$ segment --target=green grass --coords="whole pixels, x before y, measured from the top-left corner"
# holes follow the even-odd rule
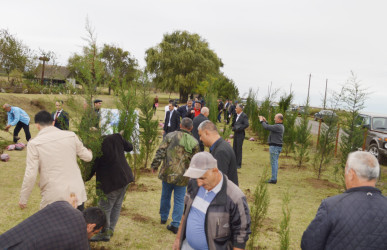
[[[279,249],[279,226],[282,216],[282,198],[285,191],[289,191],[290,197],[291,216],[290,227],[290,249],[299,249],[302,234],[315,215],[321,200],[342,192],[340,184],[332,175],[333,169],[329,168],[323,175],[322,180],[317,180],[316,175],[312,170],[310,165],[301,169],[296,168],[292,158],[287,158],[282,154],[278,163],[280,167],[277,185],[269,185],[270,203],[268,213],[256,243],[262,249]],[[166,229],[166,225],[160,225],[159,209],[161,190],[161,183],[156,174],[143,172],[136,186],[131,186],[126,196],[121,216],[118,222],[114,236],[109,243],[97,243],[91,245],[95,249],[170,249],[176,236]],[[35,187],[29,200],[27,209],[21,211],[18,206],[19,195],[25,168],[26,150],[8,152],[11,158],[9,162],[0,162],[0,214],[0,234],[16,225],[29,216],[38,211],[40,200],[39,187]],[[268,146],[246,140],[243,147],[243,160],[242,169],[238,170],[240,187],[247,197],[250,204],[253,192],[265,166],[269,166],[269,157]],[[52,104],[50,111],[54,109],[54,99],[64,96],[53,95],[0,94],[0,102],[5,102],[24,108],[32,117],[39,109],[30,105],[28,101],[39,98],[48,105]],[[164,107],[170,94],[158,94],[161,103],[155,117],[160,121],[164,119]],[[387,189],[387,167],[383,166],[383,177],[378,186],[385,193]],[[114,107],[114,96],[98,96],[104,101],[103,107]],[[31,125],[32,137],[36,136],[37,132],[35,126]],[[11,139],[11,135],[2,132],[1,136]],[[24,132],[21,131],[22,142],[24,139]],[[253,136],[249,130],[247,138]]]

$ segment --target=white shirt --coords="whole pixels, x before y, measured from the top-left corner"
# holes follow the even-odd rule
[[[171,118],[174,110],[172,110],[171,112],[170,110],[170,115],[168,125],[169,128],[171,124]]]

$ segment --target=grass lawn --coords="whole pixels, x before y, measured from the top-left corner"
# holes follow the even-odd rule
[[[322,199],[335,195],[343,191],[339,181],[335,181],[332,167],[325,171],[321,180],[316,180],[316,175],[309,165],[301,169],[296,168],[292,158],[281,155],[279,162],[280,169],[277,185],[269,185],[270,204],[267,216],[261,229],[257,243],[260,249],[279,249],[279,224],[282,218],[282,198],[285,192],[289,192],[291,198],[290,205],[292,210],[291,214],[290,249],[299,249],[302,233],[314,217]],[[91,248],[98,249],[170,249],[176,236],[166,229],[166,225],[160,225],[159,209],[161,190],[161,182],[156,175],[144,170],[135,186],[130,186],[125,199],[123,208],[113,237],[109,243],[93,243]],[[26,150],[8,152],[11,158],[9,162],[0,162],[0,218],[0,234],[6,231],[39,210],[40,197],[39,190],[36,185],[28,202],[28,207],[24,210],[20,210],[18,206],[19,194],[25,169]],[[238,170],[240,187],[247,197],[250,205],[252,201],[252,195],[265,167],[269,167],[269,157],[268,146],[246,140],[243,147],[243,158],[242,169]],[[24,109],[32,116],[40,109],[30,104],[30,100],[41,100],[49,111],[53,111],[55,98],[67,99],[62,96],[51,95],[0,94],[0,102],[18,106]],[[164,110],[169,94],[158,94],[161,104],[156,114],[158,120],[164,120]],[[382,179],[377,186],[386,194],[387,188],[387,166],[382,166]],[[98,96],[104,101],[103,107],[114,107],[115,100],[113,96]],[[36,126],[30,125],[33,138],[37,133]],[[11,140],[11,135],[3,131],[0,136]],[[24,132],[21,131],[21,140],[25,142]],[[253,135],[249,130],[247,138]],[[171,96],[172,99],[178,96]]]

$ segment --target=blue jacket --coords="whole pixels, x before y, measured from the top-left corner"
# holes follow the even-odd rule
[[[29,125],[30,118],[29,117],[27,113],[22,109],[18,107],[11,107],[11,109],[8,113],[7,111],[8,119],[8,125],[15,126],[19,121],[27,125]]]
[[[347,249],[387,249],[387,198],[382,195],[380,190],[369,186],[350,188],[345,193],[335,196],[323,200],[318,210],[315,218],[308,227],[302,236],[301,249],[311,249],[315,250],[324,249],[338,249],[342,250]]]

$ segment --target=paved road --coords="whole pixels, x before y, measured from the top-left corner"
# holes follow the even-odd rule
[[[309,121],[309,125],[311,128],[311,133],[316,135],[318,134],[319,122],[320,121],[315,121],[311,120]],[[296,121],[296,125],[297,124],[301,121],[300,117],[298,117]],[[341,130],[343,129],[340,129],[340,136],[341,138],[342,133],[345,133]],[[327,126],[323,122],[321,126]],[[340,141],[340,137],[339,139]]]

